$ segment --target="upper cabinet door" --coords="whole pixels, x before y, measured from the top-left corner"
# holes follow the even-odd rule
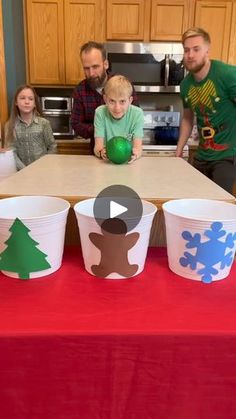
[[[183,33],[188,27],[191,21],[191,9],[190,5],[189,0],[160,0],[152,0],[151,7],[151,23],[150,38],[151,40],[170,41],[180,41]]]
[[[210,57],[216,59],[227,61],[229,52],[229,46],[230,34],[232,11],[232,1],[208,1],[196,0],[195,21],[195,25],[203,28],[210,34],[211,40],[211,48]]]
[[[76,85],[78,81],[84,78],[83,70],[80,61],[80,48],[83,43],[93,40],[100,42],[104,42],[105,33],[104,0],[65,0],[65,55],[66,77],[66,84]]]
[[[107,40],[144,40],[144,6],[145,0],[107,0]]]
[[[64,25],[63,14],[63,0],[26,0],[26,16],[28,52],[28,63],[29,79],[32,84],[47,84],[52,85],[65,83],[64,72],[64,33],[63,29]]]

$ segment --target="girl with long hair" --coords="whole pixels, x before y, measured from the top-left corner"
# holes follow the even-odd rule
[[[5,147],[14,147],[17,169],[19,170],[30,164],[45,154],[56,153],[57,146],[53,134],[52,129],[48,120],[42,117],[39,100],[37,95],[33,87],[27,84],[21,86],[17,89],[13,99],[10,117],[5,126]]]

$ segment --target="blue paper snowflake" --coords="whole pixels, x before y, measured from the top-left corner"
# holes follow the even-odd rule
[[[221,222],[213,222],[211,225],[211,230],[205,230],[203,234],[210,239],[207,241],[201,242],[201,235],[197,233],[193,235],[188,231],[183,231],[182,236],[188,243],[186,244],[186,248],[196,248],[196,254],[194,255],[188,252],[184,252],[184,256],[179,259],[180,264],[184,267],[190,266],[191,270],[196,270],[198,275],[202,275],[201,279],[204,283],[208,283],[212,282],[212,277],[220,272],[214,266],[220,263],[220,269],[224,269],[225,266],[230,266],[234,255],[233,251],[226,252],[227,248],[234,249],[234,243],[236,240],[236,234],[228,233],[226,236],[226,231],[222,229],[223,225]],[[204,266],[203,268],[199,269],[197,267],[198,263]],[[220,241],[219,239],[225,236],[225,241]]]

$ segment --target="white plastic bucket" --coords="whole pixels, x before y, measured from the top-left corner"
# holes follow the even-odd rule
[[[156,206],[151,203],[146,201],[142,201],[143,209],[143,214],[141,220],[133,229],[125,234],[114,234],[103,231],[94,218],[93,208],[95,199],[91,198],[77,203],[74,207],[80,233],[81,245],[85,268],[90,274],[103,278],[114,279],[129,278],[137,275],[143,271],[145,263],[148,248],[152,222],[155,214],[157,210]]]
[[[65,200],[59,198],[46,196],[20,196],[18,197],[0,199],[0,269],[5,275],[16,278],[27,279],[36,278],[51,274],[60,268],[63,254],[66,222],[70,204]]]
[[[234,259],[234,255],[236,248],[236,205],[224,202],[204,199],[181,199],[167,202],[162,206],[164,212],[166,229],[168,261],[170,269],[177,274],[183,277],[208,283],[226,278],[229,274]]]
[[[17,171],[16,166],[16,164],[13,151],[11,148],[10,150],[3,151],[5,152],[0,151],[0,181],[5,178],[13,174]]]

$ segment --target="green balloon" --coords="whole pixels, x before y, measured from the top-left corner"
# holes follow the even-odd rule
[[[132,152],[132,142],[125,138],[120,136],[117,136],[112,138],[107,142],[106,149],[107,156],[109,160],[116,164],[120,164],[128,162],[130,160]]]

